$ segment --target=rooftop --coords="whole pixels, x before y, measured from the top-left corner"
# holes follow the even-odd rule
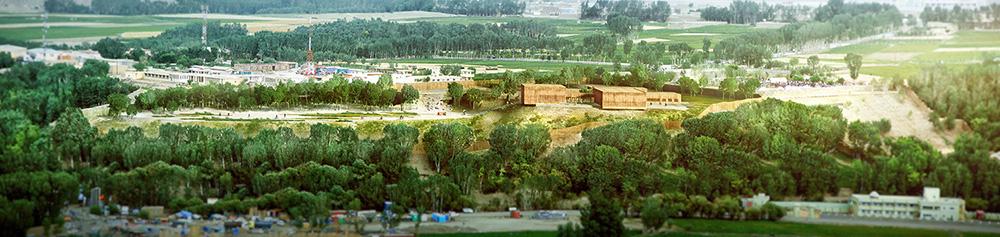
[[[591,87],[596,90],[603,91],[601,92],[623,93],[644,93],[647,91],[646,88],[636,87],[630,87],[610,86],[596,85],[592,85]]]
[[[525,88],[538,89],[566,89],[565,86],[560,85],[556,84],[522,84]]]

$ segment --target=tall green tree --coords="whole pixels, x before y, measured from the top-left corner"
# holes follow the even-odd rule
[[[580,220],[583,230],[583,236],[590,237],[625,236],[625,229],[623,223],[622,209],[619,203],[615,200],[606,196],[600,191],[596,190],[589,192],[589,197],[590,205],[582,211]]]
[[[857,79],[862,65],[862,56],[857,54],[851,53],[847,54],[844,59],[847,65],[852,79]]]
[[[460,102],[465,93],[464,87],[460,84],[455,82],[450,82],[448,86],[447,92],[451,100],[452,105],[458,105]]]
[[[428,159],[434,166],[436,172],[440,173],[447,170],[449,161],[465,151],[466,148],[472,144],[473,140],[472,128],[460,123],[444,123],[442,124],[436,124],[431,127],[429,131],[424,134],[422,139]]]
[[[124,58],[128,49],[128,48],[125,44],[118,40],[109,38],[105,38],[100,40],[95,44],[94,43],[93,49],[98,52],[101,56],[105,58],[118,59]]]

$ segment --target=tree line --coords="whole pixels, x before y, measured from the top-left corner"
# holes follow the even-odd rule
[[[363,80],[349,80],[336,76],[326,81],[320,82],[284,83],[273,86],[258,85],[254,86],[244,85],[220,84],[194,85],[187,87],[176,87],[165,89],[153,89],[138,95],[133,106],[140,110],[174,111],[180,108],[198,108],[202,107],[232,110],[246,110],[264,108],[289,108],[325,104],[356,104],[370,106],[385,107],[413,102],[419,98],[419,92],[410,85],[405,85],[399,92],[392,87],[391,77],[384,76],[376,83],[370,83]]]
[[[592,4],[588,1],[581,2],[580,10],[581,14],[580,19],[595,20],[607,20],[616,15],[621,15],[635,18],[641,21],[658,21],[663,22],[667,20],[672,13],[670,5],[667,1],[658,0],[647,4],[643,1],[635,0],[620,0],[616,1],[604,0],[598,0]]]
[[[130,48],[152,50],[151,59],[161,62],[179,61],[181,57],[206,61],[214,61],[219,57],[240,61],[272,59],[282,61],[304,61],[309,32],[313,31],[313,47],[316,61],[353,61],[359,58],[385,58],[439,55],[503,55],[525,57],[538,53],[558,52],[564,47],[572,45],[571,41],[556,36],[555,26],[535,21],[515,21],[498,25],[494,24],[442,24],[427,22],[409,23],[405,24],[380,20],[355,20],[351,21],[339,21],[308,27],[301,27],[289,32],[260,32],[248,36],[245,27],[237,24],[224,24],[214,23],[209,25],[209,44],[215,48],[224,48],[224,52],[206,49],[200,45],[201,25],[194,24],[168,30],[157,37],[129,42]],[[160,56],[167,53],[173,57]]]
[[[967,29],[977,27],[995,28],[1000,26],[1000,4],[992,3],[993,4],[981,6],[980,8],[970,9],[964,8],[956,4],[950,9],[939,6],[932,7],[926,6],[919,15],[920,18],[925,24],[932,21],[953,23],[962,29]],[[986,21],[986,18],[993,19],[990,21]]]
[[[706,8],[700,9],[700,17],[705,20],[712,21],[723,21],[732,24],[743,24],[756,25],[757,22],[766,21],[773,21],[776,17],[776,7],[762,2],[759,3],[748,0],[739,0],[731,2],[729,6],[721,8],[712,6]]]
[[[116,15],[145,15],[187,13],[200,13],[202,5],[208,6],[210,11],[214,13],[241,14],[314,13],[392,12],[401,11],[427,11],[467,15],[486,16],[509,15],[519,15],[523,13],[525,6],[523,2],[512,0],[337,0],[310,0],[298,1],[270,0],[193,0],[159,1],[111,0],[92,0],[90,7],[81,5],[72,0],[46,0],[44,4],[45,11],[57,13],[86,13]]]

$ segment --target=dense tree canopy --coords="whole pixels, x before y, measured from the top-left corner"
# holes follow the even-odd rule
[[[658,21],[662,22],[667,20],[672,13],[671,8],[667,1],[657,0],[647,4],[645,1],[633,0],[619,0],[615,1],[607,0],[598,0],[592,4],[588,1],[581,2],[581,6],[580,10],[581,14],[580,19],[608,20],[614,15],[622,15],[635,18],[641,21]]]
[[[919,97],[930,107],[936,111],[932,116],[932,122],[939,127],[950,129],[949,125],[953,125],[955,119],[962,119],[973,130],[992,144],[991,149],[996,150],[1000,149],[1000,105],[1000,97],[997,96],[997,92],[1000,88],[1000,65],[993,62],[988,61],[982,64],[955,68],[938,65],[926,68],[920,75],[909,78],[909,84]]]

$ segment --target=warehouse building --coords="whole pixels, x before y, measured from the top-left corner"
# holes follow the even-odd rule
[[[285,71],[293,69],[298,67],[298,64],[294,62],[277,62],[273,63],[257,63],[235,64],[234,66],[235,70],[239,72],[253,72],[257,73],[266,72]]]
[[[925,187],[922,196],[909,196],[881,195],[874,191],[866,195],[862,194],[855,194],[851,196],[849,202],[853,214],[857,216],[868,217],[911,219],[947,221],[958,221],[964,219],[965,207],[964,200],[959,198],[944,198],[940,197],[940,189],[932,187]]]
[[[594,101],[600,109],[633,109],[644,110],[647,105],[646,88],[630,87],[604,86],[592,86]]]
[[[561,85],[549,84],[522,84],[520,90],[522,104],[525,105],[552,104],[556,104],[565,103],[567,100],[566,92],[567,88]]]

